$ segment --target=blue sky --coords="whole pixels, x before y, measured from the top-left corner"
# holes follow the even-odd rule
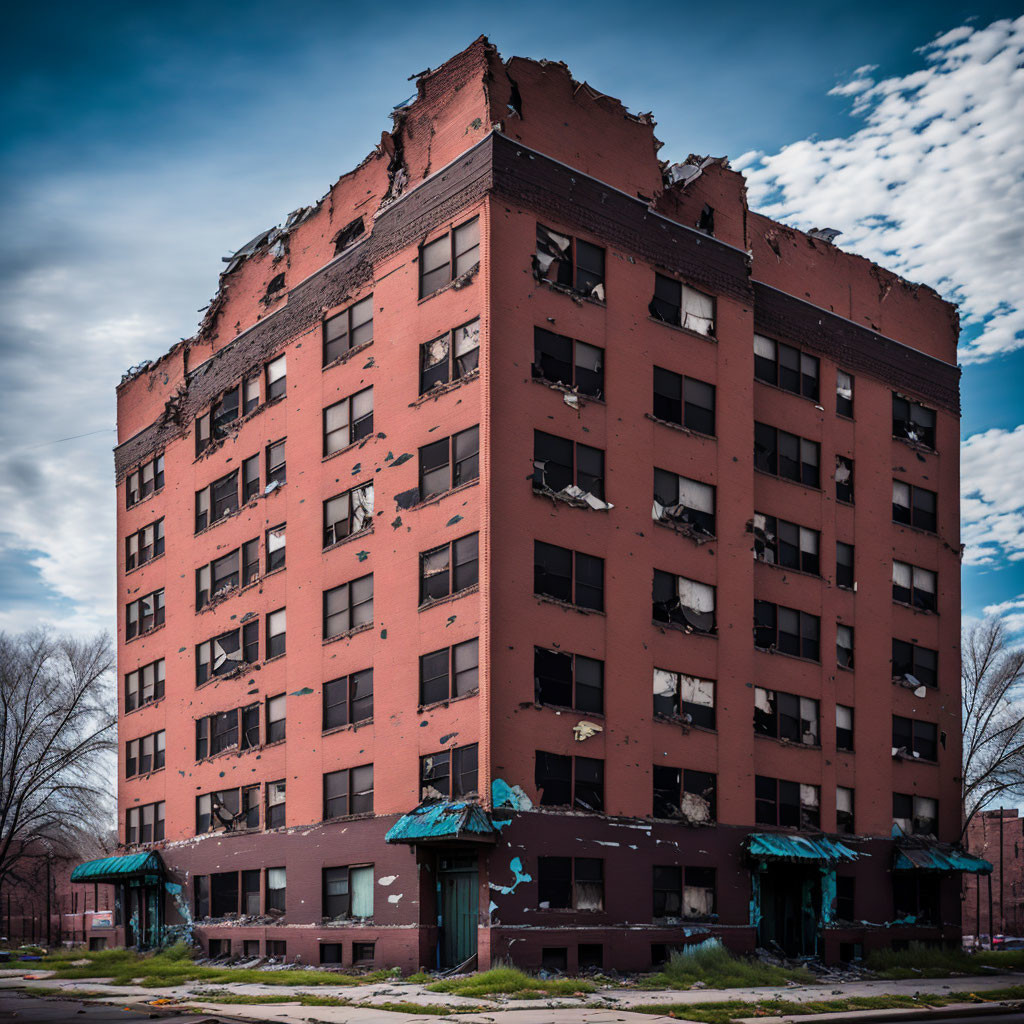
[[[972,616],[995,604],[1024,635],[1024,429],[1023,271],[1019,244],[1007,232],[1024,222],[1024,158],[1017,138],[1024,114],[1021,62],[1024,22],[989,27],[1020,12],[1010,4],[841,3],[693,5],[582,3],[345,5],[302,1],[288,3],[21,4],[5,23],[0,159],[0,261],[0,381],[0,628],[18,629],[42,620],[75,629],[113,628],[113,388],[125,368],[160,353],[193,331],[227,254],[294,208],[314,200],[374,146],[393,106],[414,90],[407,76],[439,63],[484,33],[503,53],[566,61],[575,75],[638,111],[654,111],[665,158],[679,160],[691,152],[727,155],[751,174],[751,199],[803,228],[816,216],[845,231],[838,244],[870,255],[964,303],[968,325],[963,385],[968,563],[964,575],[965,611]],[[884,189],[897,149],[920,173],[921,188],[892,186],[884,205],[889,230],[878,231],[862,219],[884,206],[850,182],[850,166],[864,168]]]

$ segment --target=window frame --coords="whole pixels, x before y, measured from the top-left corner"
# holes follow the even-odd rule
[[[479,584],[479,532],[473,532],[421,553],[419,557],[419,607],[422,609],[471,590]],[[448,552],[444,568],[439,568],[427,574],[427,563],[431,556],[437,556],[442,552]],[[429,585],[430,580],[439,580],[444,577],[444,593]]]
[[[479,797],[479,754],[477,742],[457,747],[450,747],[434,753],[420,756],[420,783],[419,802],[448,802],[460,800],[473,800]],[[446,781],[443,789],[436,785],[442,778]]]
[[[437,293],[478,266],[480,262],[480,219],[478,214],[456,225],[453,224],[447,232],[418,246],[418,280],[419,284],[418,299],[423,300]],[[443,248],[442,243],[448,244],[447,259],[425,272],[425,255],[428,250]],[[427,278],[446,268],[447,272],[439,284],[427,286]],[[468,233],[472,243],[462,249]]]
[[[462,696],[467,696],[479,691],[479,638],[475,637],[419,656],[419,706],[423,707],[453,700]],[[441,654],[445,660],[445,672],[443,676],[439,673],[428,677],[425,676],[425,668],[430,658],[439,663]],[[445,695],[428,700],[427,684],[444,678]],[[475,662],[457,670],[457,651],[464,650],[469,654],[472,645]],[[463,689],[459,683],[459,676],[472,670],[473,685]]]
[[[820,664],[820,617],[810,613],[765,601],[754,599],[754,647],[758,650],[795,657],[815,662]],[[788,617],[795,614],[797,618],[798,633],[787,632],[785,636],[797,636],[797,651],[786,650],[780,641],[780,637],[783,633],[780,612],[786,612]],[[815,636],[813,640],[814,655],[806,653],[811,648],[812,638],[809,631],[805,626],[805,619],[815,624]],[[766,645],[757,641],[766,639],[768,629],[772,630],[774,640]],[[766,617],[759,616],[759,612],[766,612],[769,607],[772,611],[770,626]]]
[[[140,464],[133,470],[126,474],[125,481],[125,492],[126,508],[132,508],[150,496],[162,490],[165,481],[164,474],[164,452]]]
[[[323,510],[323,550],[329,548],[348,538],[373,528],[374,504],[375,489],[374,482],[370,480],[324,500],[322,504]],[[329,509],[332,503],[343,499],[346,507],[346,515],[331,522]],[[357,492],[363,492],[363,497],[368,491],[369,497],[369,507],[361,503],[357,508],[354,500]],[[357,529],[350,529],[339,536],[338,527],[340,523],[354,524],[358,518],[360,523]]]
[[[717,389],[714,384],[655,365],[653,369],[653,390],[652,415],[655,420],[706,437],[717,437]],[[696,401],[696,391],[710,390],[710,406]],[[678,406],[678,419],[676,415],[676,406]]]
[[[130,572],[162,556],[165,550],[164,517],[161,517],[125,537],[125,573]],[[149,544],[146,543],[148,531],[152,531],[152,538]],[[143,557],[143,552],[148,550],[149,554]]]
[[[705,338],[716,340],[717,304],[715,296],[689,285],[683,281],[655,272],[654,290],[647,310],[651,318]],[[702,299],[710,303],[711,311],[710,317],[687,309],[687,298],[691,304],[703,305]],[[691,326],[687,321],[691,314],[698,321],[707,321],[707,328],[702,330],[697,326]],[[698,296],[699,300],[694,300],[691,296]]]
[[[713,485],[655,466],[652,515],[654,521],[676,528],[682,527],[689,532],[699,534],[710,539],[716,538],[717,522],[717,487]],[[710,492],[711,512],[687,502],[685,492],[693,487],[704,488]],[[674,494],[675,501],[661,500],[670,493]],[[660,516],[655,514],[658,508],[663,509]],[[675,482],[669,488],[669,477]]]
[[[373,343],[374,295],[372,291],[370,294],[332,315],[323,319],[321,336],[322,348],[322,367],[327,368],[353,351]],[[368,305],[370,318],[353,323],[358,308]],[[343,320],[344,331],[334,337],[329,337],[331,330],[330,325]],[[334,354],[329,354],[330,346],[343,338],[347,343]],[[369,336],[366,338],[364,329],[369,324]],[[358,315],[362,316],[366,309],[361,309]]]
[[[604,558],[534,539],[534,596],[570,605],[577,610],[604,612]],[[564,554],[569,554],[568,577],[553,573],[552,568],[541,564],[539,558],[546,551],[563,559]],[[559,593],[553,593],[538,588],[549,578],[568,579],[568,597],[564,597]],[[588,573],[596,573],[600,568],[601,580],[600,587],[580,579],[581,559],[587,559],[582,564]],[[579,600],[581,587],[586,593],[598,591],[598,602],[583,603]]]
[[[754,454],[754,470],[814,489],[821,490],[821,443],[811,440],[759,421],[755,421]],[[797,467],[794,473],[782,473],[783,458],[782,449],[783,438],[788,446],[792,448],[795,441],[796,459],[791,454],[786,457],[788,463]],[[769,430],[773,436],[770,447],[764,447]],[[814,463],[805,461],[805,456],[814,453]]]
[[[165,620],[165,588],[162,587],[127,603],[125,617],[125,638],[126,642],[151,633],[164,624]],[[152,609],[147,616],[145,612],[146,602],[152,601]],[[145,625],[148,619],[150,625]]]
[[[259,661],[259,620],[255,619],[212,637],[196,645],[196,684],[197,688],[216,678],[227,676]],[[237,650],[241,652],[239,659],[225,657],[222,664],[238,663],[226,671],[217,673],[214,668],[214,644],[233,635],[237,634],[238,645]],[[247,653],[252,653],[252,660],[247,659]],[[205,664],[208,668],[204,677],[203,668]],[[234,653],[229,650],[226,654]]]
[[[372,814],[374,797],[373,762],[323,773],[323,820],[327,821],[364,814]],[[329,786],[328,779],[335,779],[344,785],[345,792],[328,797]],[[353,776],[357,771],[362,773],[364,788],[357,790]],[[344,801],[344,809],[338,813],[327,813],[336,809],[331,807],[331,802]],[[369,788],[365,788],[366,770],[369,769]],[[359,798],[360,808],[355,810],[356,799]]]
[[[124,678],[125,712],[126,713],[164,698],[166,665],[164,657],[126,673]],[[145,696],[146,691],[150,686],[145,677],[146,669],[152,669],[152,686],[153,695],[147,698]],[[132,676],[136,677],[132,686]]]
[[[531,378],[558,389],[562,389],[598,401],[604,402],[605,389],[604,366],[605,350],[589,343],[535,326],[534,331],[534,357],[531,367]],[[578,346],[599,355],[590,358],[597,363],[597,369],[592,369],[580,362]],[[547,372],[559,365],[568,368],[570,380],[566,382]],[[559,357],[556,350],[568,347],[568,360],[565,352]],[[545,350],[543,346],[544,335],[551,339]],[[585,375],[592,375],[592,380]]]
[[[753,520],[754,556],[757,561],[783,568],[806,573],[817,577],[821,577],[821,560],[820,555],[821,531],[800,524],[755,511]],[[813,540],[813,551],[804,545],[805,535],[809,543]],[[768,552],[772,552],[773,558],[763,557]],[[795,561],[789,552],[795,552]]]
[[[324,682],[322,690],[322,732],[324,732],[373,721],[373,666]],[[330,709],[344,707],[344,721],[330,721]],[[343,688],[344,694],[342,700],[331,700],[337,695],[333,688]],[[359,692],[368,682],[369,692]],[[369,699],[368,712],[366,708],[366,699]]]
[[[933,534],[937,534],[938,492],[893,478],[892,522]],[[897,488],[906,488],[908,505],[897,504]],[[918,504],[918,495],[929,496],[931,504],[930,510],[924,509]],[[906,509],[906,515],[896,513],[897,509]],[[925,522],[917,521],[919,518]]]
[[[480,337],[480,317],[475,318],[421,344],[419,348],[419,393],[421,397],[432,393],[436,390],[468,379],[479,373]],[[431,358],[437,354],[434,347],[445,342],[444,358]],[[475,343],[460,353],[458,349],[464,340],[475,338]],[[444,366],[443,376],[435,369]]]
[[[368,626],[373,623],[373,573],[371,572],[323,591],[323,606],[322,639],[326,641],[349,634],[356,629]],[[369,580],[369,598],[361,600],[356,604],[352,604],[352,587],[362,583]],[[345,602],[344,608],[332,613],[328,613],[329,597],[344,590]],[[328,633],[328,623],[331,618],[343,614],[347,617],[345,628],[333,633]],[[353,622],[355,609],[363,609],[369,604],[369,618],[358,622]],[[360,611],[361,616],[366,611]]]
[[[604,760],[576,755],[563,755],[536,749],[534,779],[535,787],[539,794],[537,802],[539,806],[565,806],[592,813],[603,813],[604,801]],[[568,761],[568,778],[552,780],[566,786],[568,799],[562,802],[546,798],[546,793],[554,787],[541,785],[542,762],[549,771],[556,767],[563,769]],[[580,778],[580,768],[585,769],[584,774],[592,774],[593,778]],[[588,794],[594,802],[593,807],[584,798]]]
[[[604,713],[604,661],[578,653],[544,647],[534,644],[534,697],[537,704],[545,706],[573,709],[581,713],[599,715]],[[544,675],[553,669],[556,661],[561,662],[565,658],[568,662],[568,679],[557,678],[552,674]],[[595,675],[597,684],[580,681],[581,667]],[[568,701],[557,700],[557,687],[568,687]],[[551,684],[545,694],[545,679]]]
[[[479,479],[479,425],[477,424],[418,448],[418,501],[423,502],[440,497],[454,489]],[[426,479],[444,470],[445,486],[439,490],[428,490]],[[427,469],[425,462],[426,453],[438,452],[444,447],[444,462],[431,463]],[[460,452],[460,444],[473,446]]]
[[[653,670],[653,715],[658,718],[684,722],[691,727],[717,731],[717,681],[655,666]],[[711,688],[711,705],[685,700],[685,685],[686,681]],[[669,682],[672,688],[672,693],[665,692]]]
[[[818,404],[820,397],[820,384],[821,372],[820,359],[797,347],[754,332],[754,379]],[[795,365],[783,366],[782,351],[787,353],[786,359],[792,364],[792,357],[788,353],[795,355]],[[775,351],[772,358],[757,350],[764,349],[771,345]],[[813,374],[804,371],[813,367]],[[768,365],[775,368],[769,372]]]

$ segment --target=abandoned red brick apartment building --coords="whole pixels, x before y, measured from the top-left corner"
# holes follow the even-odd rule
[[[197,335],[125,377],[118,389],[120,828],[127,857],[79,872],[121,886],[117,938],[149,945],[188,932],[213,954],[274,955],[316,963],[446,966],[508,957],[522,966],[646,968],[677,945],[716,935],[737,951],[764,945],[835,960],[879,944],[959,937],[961,877],[942,856],[959,831],[958,317],[937,295],[836,248],[826,232],[799,233],[748,209],[743,178],[720,159],[660,163],[653,120],[572,79],[564,64],[500,56],[483,38],[418,81],[376,149],[323,197],[232,255]]]

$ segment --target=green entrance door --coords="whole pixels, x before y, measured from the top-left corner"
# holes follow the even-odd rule
[[[477,927],[479,894],[478,859],[476,854],[439,857],[438,885],[439,889],[439,957],[441,969],[447,969],[461,965],[477,953]]]
[[[780,950],[789,956],[812,956],[816,954],[817,935],[821,906],[821,875],[816,868],[786,864],[773,864],[760,874],[760,905],[761,915],[758,938],[759,944],[767,948]]]

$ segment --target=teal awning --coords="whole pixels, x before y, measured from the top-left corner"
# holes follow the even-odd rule
[[[982,874],[992,873],[993,865],[988,861],[970,854],[961,849],[948,844],[933,842],[916,842],[914,843],[897,843],[893,866],[893,870],[916,870],[949,873],[956,872]]]
[[[806,836],[781,833],[753,833],[748,836],[746,846],[749,853],[754,859],[781,860],[793,862],[827,862],[854,861],[863,855],[835,840],[822,836],[811,838]]]
[[[497,832],[489,814],[476,803],[466,801],[451,803],[433,803],[423,804],[399,819],[386,834],[385,841],[391,843],[400,842],[413,843],[452,840],[465,840],[479,842],[494,842]]]
[[[71,882],[121,883],[142,882],[146,884],[158,883],[164,874],[164,867],[159,854],[154,851],[107,857],[78,864],[71,873]]]

